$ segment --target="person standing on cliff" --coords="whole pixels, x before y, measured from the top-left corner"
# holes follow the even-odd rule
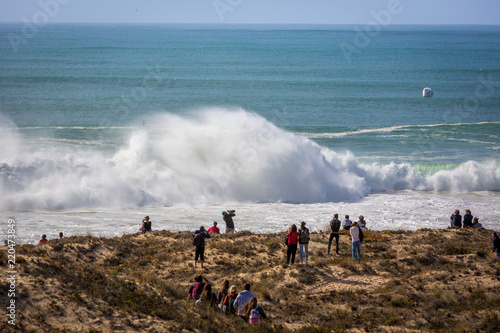
[[[493,237],[492,241],[493,245],[493,249],[492,251],[493,253],[496,252],[495,257],[495,258],[499,258],[500,256],[500,239],[497,233],[495,232],[493,232],[492,237]]]
[[[227,210],[222,212],[224,222],[226,223],[226,233],[235,233],[234,224],[232,217],[235,216],[235,210]]]
[[[332,242],[335,237],[336,240],[336,253],[338,256],[339,252],[339,232],[341,224],[339,220],[338,219],[338,215],[339,214],[335,213],[332,220],[330,222],[330,235],[328,245],[328,255],[330,252],[330,250]]]

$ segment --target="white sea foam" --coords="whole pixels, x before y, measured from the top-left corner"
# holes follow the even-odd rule
[[[316,203],[350,201],[360,199],[374,192],[413,189],[427,191],[454,191],[463,192],[500,190],[500,171],[494,161],[480,163],[469,161],[451,170],[441,170],[424,176],[408,163],[381,165],[360,164],[352,153],[339,153],[320,146],[307,138],[284,131],[258,115],[241,110],[231,110],[211,108],[182,117],[166,113],[154,116],[146,122],[155,126],[130,129],[129,139],[111,155],[84,147],[52,146],[30,144],[26,151],[20,147],[27,146],[11,123],[3,122],[0,152],[0,209],[12,211],[47,210],[67,210],[83,208],[124,208],[182,205],[216,205],[229,202],[274,203]]]
[[[361,135],[372,133],[389,133],[402,130],[422,128],[447,127],[466,126],[477,125],[496,124],[500,124],[500,122],[477,122],[475,123],[458,123],[448,124],[444,123],[436,124],[405,125],[376,128],[363,129],[352,131],[345,132],[327,133],[296,133],[309,138],[332,138],[348,136]]]

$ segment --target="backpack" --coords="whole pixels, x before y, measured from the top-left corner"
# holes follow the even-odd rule
[[[201,232],[199,233],[194,235],[193,240],[193,245],[195,246],[199,246],[203,244],[204,237],[202,233]]]
[[[238,295],[233,295],[235,296],[228,297],[228,304],[226,308],[226,313],[236,314],[236,309],[234,307],[234,301],[236,300],[236,296]]]
[[[197,282],[194,286],[192,291],[192,295],[193,299],[196,299],[197,294],[198,296],[198,291],[199,289],[204,287],[204,283],[202,282]]]
[[[257,307],[251,310],[249,316],[248,323],[251,325],[261,324],[261,317],[260,313],[257,308],[259,307],[257,305]]]
[[[303,244],[305,244],[309,242],[309,230],[307,228],[305,229],[300,228],[299,231],[299,242]]]
[[[337,219],[332,219],[331,223],[330,221],[331,228],[331,232],[334,232],[338,233],[340,228],[340,221]]]
[[[358,227],[359,231],[359,239],[362,244],[364,236],[361,228],[362,227]]]

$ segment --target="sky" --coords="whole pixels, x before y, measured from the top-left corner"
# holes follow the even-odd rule
[[[209,23],[232,24],[368,24],[376,20],[381,24],[467,24],[500,25],[500,0],[315,0],[0,0],[0,22],[81,23]]]

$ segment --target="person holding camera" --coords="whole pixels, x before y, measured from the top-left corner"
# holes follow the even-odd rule
[[[226,223],[226,233],[235,233],[234,224],[232,217],[235,216],[235,210],[227,210],[222,212],[224,222]]]
[[[145,234],[146,232],[150,232],[152,231],[151,226],[152,224],[150,220],[149,216],[145,216],[143,220],[142,219],[142,224],[140,229],[139,230],[140,233]]]

